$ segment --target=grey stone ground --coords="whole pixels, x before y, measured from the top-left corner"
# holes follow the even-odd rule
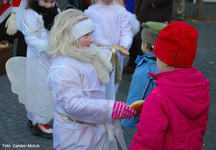
[[[32,136],[30,129],[27,125],[27,120],[26,113],[24,105],[18,102],[17,95],[11,92],[11,88],[10,83],[6,75],[0,75],[0,150],[8,150],[12,149],[27,150],[53,150],[52,145],[52,140],[45,139],[37,136]],[[194,64],[204,75],[208,79],[210,80],[210,95],[211,101],[210,106],[209,117],[208,121],[207,128],[203,141],[203,150],[216,150],[216,85],[216,66],[216,40],[216,21],[206,22],[198,21],[198,22],[185,19],[187,23],[193,26],[199,31],[198,48],[197,55]],[[127,97],[128,90],[130,85],[130,81],[131,75],[123,75],[123,81],[119,88],[117,95],[117,100],[125,101]],[[204,3],[204,17],[216,17],[216,3]],[[133,139],[133,135],[136,131],[136,129],[133,130],[129,129],[123,128],[126,142],[128,146]],[[187,18],[192,16],[193,7],[192,3],[186,3],[186,10],[185,14]],[[129,58],[125,58],[125,65],[128,59]],[[18,146],[25,146],[22,148],[16,146]]]

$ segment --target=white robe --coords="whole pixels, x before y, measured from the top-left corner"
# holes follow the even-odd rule
[[[51,56],[47,54],[46,50],[47,50],[48,39],[49,35],[49,31],[44,28],[44,22],[42,16],[40,15],[35,11],[31,9],[25,9],[23,13],[24,17],[23,15],[22,29],[21,29],[26,41],[27,45],[27,57],[31,58],[31,59],[35,60],[41,64],[48,70],[49,70],[51,63]],[[39,116],[29,112],[27,114],[28,119],[32,121],[34,125],[35,124],[38,123],[42,124],[46,124],[52,119],[50,118],[43,118]],[[31,84],[29,80],[27,78],[27,84]],[[33,97],[29,97],[29,99],[31,98],[35,98]]]
[[[86,10],[85,9],[85,14],[89,15],[93,21],[94,23],[95,29],[92,36],[95,43],[93,44],[102,46],[111,47],[115,45],[123,46],[129,50],[131,46],[133,38],[133,34],[131,29],[130,18],[126,9],[118,4],[114,5],[110,5],[108,6],[100,4],[96,4],[91,6]],[[114,84],[114,80],[115,68],[112,73],[110,78],[110,82],[106,84],[106,98],[109,99],[115,99],[119,84]],[[123,70],[123,58],[126,56],[117,51],[118,58],[121,69],[121,74]],[[108,58],[110,54],[110,49],[101,49]]]
[[[27,0],[21,0],[20,6],[17,8],[16,13],[16,26],[17,30],[21,31],[23,18],[23,13],[27,5]]]
[[[105,87],[98,78],[97,73],[95,69],[91,63],[87,62],[83,62],[67,57],[62,56],[58,56],[53,59],[53,65],[51,66],[47,80],[47,84],[53,93],[53,102],[55,109],[53,131],[53,147],[58,150],[116,150],[118,149],[116,141],[114,137],[114,132],[118,132],[122,135],[120,125],[116,129],[112,123],[113,121],[111,117],[114,103],[114,100],[109,100],[105,99]],[[62,114],[73,119],[88,123],[92,123],[93,125],[86,124],[82,124],[66,119],[58,114]]]
[[[40,15],[35,11],[31,9],[26,9],[23,14],[24,14],[24,19],[22,23],[22,33],[24,34],[26,43],[27,43],[27,57],[31,58],[37,61],[41,64],[47,69],[49,69],[51,64],[50,59],[51,61],[51,56],[47,54],[47,50],[49,34],[49,31],[45,29],[42,15]]]

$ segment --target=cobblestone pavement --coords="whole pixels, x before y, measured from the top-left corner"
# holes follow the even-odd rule
[[[30,129],[27,125],[27,120],[26,113],[24,105],[18,102],[17,95],[11,92],[11,86],[9,81],[6,75],[0,75],[0,150],[8,150],[12,149],[27,150],[52,150],[52,140],[42,138],[37,136],[33,136]],[[194,64],[204,75],[208,79],[210,80],[210,95],[211,101],[210,105],[209,118],[205,135],[203,141],[203,150],[216,150],[216,91],[216,82],[215,78],[216,74],[216,58],[215,60],[216,52],[216,21],[206,22],[194,22],[190,20],[186,20],[187,23],[195,27],[199,31],[198,48],[197,55]],[[125,101],[127,97],[128,90],[130,85],[130,81],[131,75],[123,75],[123,81],[119,88],[117,95],[117,100]],[[204,3],[204,17],[216,17],[216,3]],[[123,128],[126,141],[128,147],[133,139],[133,135],[136,131],[136,129],[129,129]],[[186,17],[192,16],[193,7],[192,3],[186,3]],[[127,61],[128,57],[124,60]]]

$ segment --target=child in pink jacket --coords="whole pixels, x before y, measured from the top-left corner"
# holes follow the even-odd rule
[[[149,73],[156,81],[156,86],[147,97],[142,109],[142,112],[137,127],[138,131],[134,136],[134,140],[130,145],[129,150],[144,150],[148,149],[155,150],[202,150],[202,140],[205,133],[208,117],[210,99],[209,92],[209,82],[196,68],[192,66],[196,53],[197,46],[198,32],[195,28],[183,22],[175,21],[162,29],[154,45],[154,53],[157,58],[157,65],[160,71],[158,74]]]

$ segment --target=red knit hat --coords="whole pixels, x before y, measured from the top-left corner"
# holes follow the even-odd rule
[[[178,21],[174,21],[162,29],[158,37],[155,42],[154,47],[154,53],[160,60],[169,65],[175,66],[178,67],[191,67],[193,63],[196,53],[197,46],[198,32],[194,27],[189,25],[184,22]]]

